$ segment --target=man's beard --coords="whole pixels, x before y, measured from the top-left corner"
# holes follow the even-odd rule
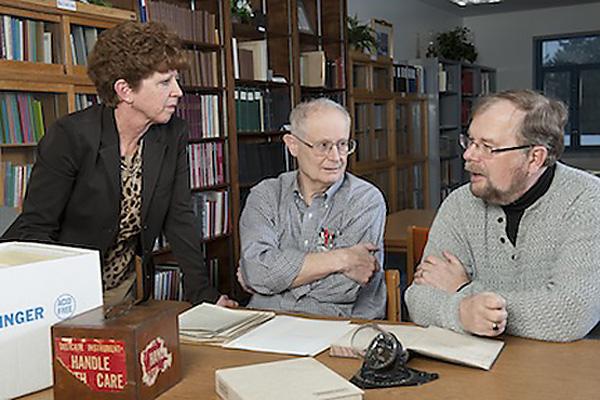
[[[512,171],[506,171],[513,176],[507,190],[502,190],[492,184],[488,175],[485,175],[485,185],[482,187],[474,187],[473,183],[470,184],[470,189],[473,195],[491,204],[506,205],[514,202],[526,192],[527,184],[527,171],[524,165],[515,167]],[[473,172],[481,172],[481,170],[467,168]]]

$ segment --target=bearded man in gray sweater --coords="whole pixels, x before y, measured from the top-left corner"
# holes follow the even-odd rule
[[[415,273],[415,280],[406,293],[407,306],[412,320],[420,325],[434,325],[484,336],[496,336],[504,332],[514,335],[549,341],[570,341],[582,338],[599,322],[600,314],[600,178],[557,162],[564,148],[563,137],[568,112],[563,104],[528,90],[504,92],[487,96],[475,109],[468,134],[461,137],[466,169],[471,175],[469,183],[451,193],[441,206],[433,223],[423,258]]]

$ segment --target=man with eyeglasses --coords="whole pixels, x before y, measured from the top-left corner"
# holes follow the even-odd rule
[[[356,149],[356,142],[350,138],[350,116],[342,106],[328,99],[321,98],[300,104],[290,114],[291,133],[285,135],[283,139],[290,153],[296,158],[298,167],[296,171],[284,173],[275,179],[266,179],[252,189],[240,218],[241,255],[238,276],[241,285],[253,294],[248,307],[325,315],[367,318],[371,319],[384,317],[386,293],[382,270],[383,260],[383,238],[386,210],[384,198],[375,186],[346,172],[347,158]]]
[[[423,258],[415,273],[415,279],[405,295],[410,317],[419,325],[434,325],[484,336],[497,336],[504,332],[514,335],[549,341],[570,341],[580,339],[590,332],[600,319],[600,180],[592,175],[557,162],[563,151],[563,135],[567,118],[567,110],[563,104],[529,90],[503,92],[486,97],[476,107],[467,135],[461,136],[460,143],[464,150],[465,169],[470,173],[470,183],[452,192],[442,204],[433,223]]]

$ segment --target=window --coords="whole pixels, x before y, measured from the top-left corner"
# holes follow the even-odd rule
[[[569,150],[600,148],[600,33],[538,38],[534,39],[536,55],[536,88],[551,97],[562,100],[568,106],[570,115],[565,134],[565,144]]]

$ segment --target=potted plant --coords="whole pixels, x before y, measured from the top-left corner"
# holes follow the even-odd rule
[[[348,18],[348,42],[351,48],[361,52],[373,53],[376,48],[376,39],[374,30],[367,24],[361,24],[356,15],[354,17],[350,16]]]
[[[233,21],[234,22],[248,23],[251,22],[254,16],[254,12],[251,5],[250,0],[231,0],[231,13]]]
[[[435,57],[440,56],[447,59],[461,61],[466,60],[472,63],[477,59],[478,54],[475,47],[472,43],[470,38],[471,34],[470,30],[466,27],[457,27],[447,32],[438,33],[435,37],[429,44],[427,51],[427,57]]]

